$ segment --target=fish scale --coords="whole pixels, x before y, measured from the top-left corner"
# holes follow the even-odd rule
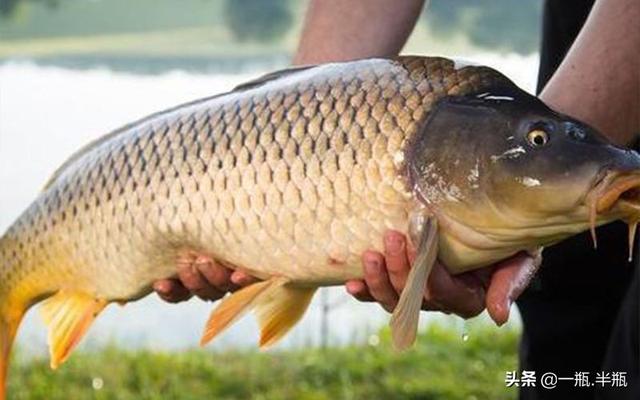
[[[41,233],[15,257],[7,256],[2,245],[2,276],[6,282],[13,270],[30,271],[63,267],[68,273],[30,287],[34,292],[53,291],[73,280],[86,280],[92,292],[110,299],[125,299],[148,289],[151,280],[174,274],[175,253],[184,250],[201,251],[260,276],[284,275],[296,280],[322,282],[337,281],[360,276],[359,255],[366,248],[381,249],[382,232],[389,228],[406,231],[410,201],[400,163],[393,161],[424,118],[434,101],[445,95],[477,90],[493,76],[489,69],[473,67],[457,70],[449,59],[404,57],[394,61],[368,60],[354,63],[347,67],[328,65],[300,71],[224,95],[199,101],[145,119],[124,128],[66,164],[35,203],[7,233],[2,241],[23,241],[22,236],[36,229]],[[329,259],[338,261],[339,267],[325,268]]]
[[[554,111],[491,68],[459,65],[443,58],[401,57],[392,60],[374,59],[306,67],[272,73],[242,85],[228,93],[188,103],[135,122],[101,138],[77,152],[57,170],[40,195],[0,239],[0,400],[4,399],[9,352],[20,320],[31,305],[41,301],[53,369],[65,361],[97,316],[110,302],[127,303],[148,294],[154,281],[183,272],[198,272],[201,265],[216,262],[261,278],[221,300],[206,323],[200,344],[208,343],[248,311],[253,311],[259,322],[261,348],[276,343],[300,320],[317,287],[363,277],[359,259],[366,249],[382,250],[383,232],[392,228],[408,235],[416,253],[390,322],[393,344],[400,350],[413,344],[429,275],[437,258],[453,274],[480,269],[525,251],[535,260],[526,269],[530,279],[539,263],[542,248],[590,228],[595,237],[595,227],[620,218],[628,223],[631,250],[636,223],[640,220],[640,154],[616,146],[589,126]],[[499,324],[503,319],[488,311]],[[516,288],[527,282],[511,282]]]
[[[287,288],[329,285],[362,276],[359,257],[367,249],[381,250],[384,230],[393,229],[408,233],[410,212],[416,207],[404,162],[407,145],[429,116],[432,105],[445,96],[476,93],[505,78],[487,67],[459,67],[444,58],[400,57],[394,60],[376,59],[300,68],[273,74],[241,86],[231,92],[179,106],[130,124],[84,147],[59,168],[40,195],[0,239],[0,339],[4,353],[0,373],[6,374],[6,358],[18,323],[27,308],[45,298],[44,313],[49,324],[53,367],[64,361],[92,320],[108,302],[136,300],[150,292],[153,281],[175,275],[178,263],[200,254],[263,279],[275,278],[268,290],[281,292],[283,297],[308,305],[307,291]],[[267,317],[265,342],[277,339],[283,330]],[[249,290],[256,297],[267,285]],[[270,302],[272,312],[282,305]],[[75,317],[58,317],[71,312]]]

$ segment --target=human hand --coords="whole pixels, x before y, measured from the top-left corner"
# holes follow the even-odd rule
[[[153,284],[154,291],[165,301],[175,303],[185,301],[195,295],[203,300],[214,301],[223,297],[226,293],[248,285],[258,280],[242,271],[229,269],[207,257],[197,257],[191,262],[178,262],[177,271],[177,277],[159,280]]]
[[[502,326],[508,319],[511,305],[527,286],[538,267],[537,261],[531,256],[525,253],[520,253],[508,259],[491,266],[457,275],[451,275],[443,265],[436,263],[428,280],[423,303],[423,310],[434,310],[456,314],[464,318],[470,318],[479,314],[486,308],[495,323]],[[362,257],[365,274],[364,280],[351,280],[346,283],[346,290],[360,301],[378,301],[389,313],[395,308],[409,273],[411,263],[415,257],[415,251],[408,246],[404,235],[395,231],[388,231],[384,237],[385,249],[384,254],[367,250]]]

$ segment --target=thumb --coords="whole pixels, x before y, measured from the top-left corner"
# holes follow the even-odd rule
[[[540,264],[541,256],[534,257],[527,253],[521,252],[508,259],[496,264],[487,292],[486,299],[486,307],[489,314],[496,324],[500,326],[507,322],[512,304],[526,288],[535,274]]]

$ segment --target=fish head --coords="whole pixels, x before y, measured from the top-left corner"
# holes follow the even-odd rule
[[[479,93],[445,98],[435,105],[421,131],[407,147],[407,166],[413,190],[418,200],[439,217],[441,229],[440,258],[454,271],[463,271],[487,265],[523,250],[532,252],[590,228],[619,219],[627,221],[634,230],[636,221],[640,220],[640,154],[615,145],[595,129],[573,118],[554,111],[504,78],[494,85]]]

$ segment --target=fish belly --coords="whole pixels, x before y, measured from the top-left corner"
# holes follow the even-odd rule
[[[132,192],[126,212],[112,218],[113,212],[87,213],[72,220],[58,237],[64,239],[55,252],[68,255],[63,264],[68,265],[67,269],[58,268],[58,273],[67,280],[67,285],[79,285],[102,298],[113,299],[128,299],[140,297],[148,292],[153,281],[175,275],[178,260],[194,255],[205,255],[229,267],[243,270],[263,279],[280,275],[302,285],[329,285],[362,276],[361,255],[367,249],[383,250],[382,237],[387,228],[407,232],[409,203],[402,192],[391,189],[396,176],[370,172],[376,167],[371,165],[368,179],[363,167],[354,164],[350,175],[336,168],[331,175],[319,174],[317,187],[309,178],[303,178],[297,185],[290,177],[292,172],[282,159],[275,166],[287,171],[281,182],[275,182],[252,171],[253,165],[244,165],[242,178],[239,169],[232,169],[216,175],[202,174],[194,179],[185,177],[159,185],[147,191]],[[217,188],[220,179],[234,188]],[[154,201],[144,201],[153,195]]]

